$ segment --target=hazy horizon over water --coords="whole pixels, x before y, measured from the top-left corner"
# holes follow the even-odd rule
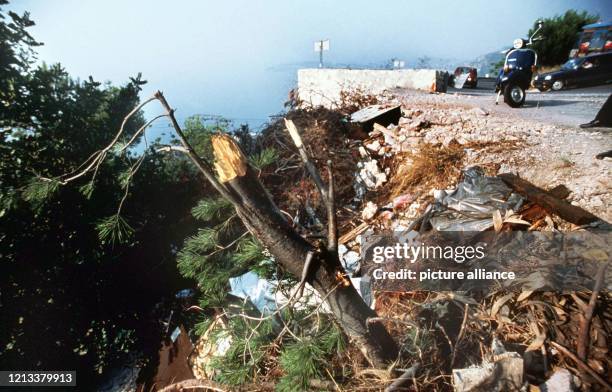
[[[422,56],[466,61],[511,45],[515,38],[524,36],[536,19],[564,13],[568,9],[577,9],[599,14],[603,20],[612,20],[612,3],[608,0],[553,0],[545,2],[521,1],[510,6],[485,0],[466,0],[459,6],[447,1],[407,2],[399,0],[388,0],[383,5],[365,0],[339,1],[314,0],[289,2],[278,0],[259,2],[236,0],[225,2],[186,0],[173,5],[161,0],[109,0],[102,2],[20,0],[4,5],[4,9],[20,13],[28,10],[35,25],[29,29],[34,38],[44,43],[37,51],[42,62],[62,64],[73,77],[121,84],[141,72],[147,82],[141,95],[144,99],[161,89],[181,122],[193,114],[221,115],[239,125],[242,121],[257,130],[272,115],[281,112],[289,91],[296,85],[297,68],[318,66],[318,55],[314,50],[314,42],[321,39],[330,39],[330,50],[324,53],[324,63],[329,66],[382,66],[394,57],[412,65]],[[163,112],[160,106],[153,104],[144,109],[147,119]]]

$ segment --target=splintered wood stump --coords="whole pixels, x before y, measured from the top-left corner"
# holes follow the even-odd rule
[[[265,246],[284,269],[300,280],[308,253],[312,251],[313,258],[307,281],[327,302],[334,316],[345,332],[358,346],[374,367],[386,367],[398,357],[397,345],[381,323],[367,323],[368,318],[377,317],[376,313],[368,307],[348,279],[339,280],[337,276],[343,276],[344,271],[336,252],[331,252],[324,248],[317,248],[307,241],[296,232],[282,214],[260,181],[236,142],[229,135],[218,134],[211,139],[216,162],[215,166],[220,180],[239,204],[235,206],[238,214],[251,233]]]
[[[591,223],[601,219],[587,211],[579,207],[575,206],[564,200],[558,198],[549,192],[536,186],[525,180],[511,173],[504,173],[498,175],[505,183],[515,191],[531,201],[538,204],[545,209],[548,213],[557,215],[568,222],[578,225],[583,225]]]

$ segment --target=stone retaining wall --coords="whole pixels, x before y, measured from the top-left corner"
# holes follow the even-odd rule
[[[398,88],[405,88],[429,91],[446,92],[446,72],[428,69],[376,70],[325,69],[299,69],[298,74],[298,98],[307,105],[333,107],[340,101],[340,91],[354,91],[359,90],[366,94],[378,95],[387,90]]]

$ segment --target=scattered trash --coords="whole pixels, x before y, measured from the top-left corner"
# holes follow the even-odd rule
[[[172,333],[170,337],[172,343],[176,342],[177,339],[181,332],[180,328],[178,327],[176,327],[174,331]]]
[[[403,194],[399,196],[398,196],[393,199],[392,205],[393,209],[398,210],[402,210],[409,206],[415,199],[414,195],[410,194]]]
[[[518,211],[523,201],[521,197],[513,192],[502,180],[496,177],[488,177],[484,175],[484,171],[479,167],[470,167],[463,172],[464,178],[462,182],[458,184],[456,189],[451,191],[439,191],[435,193],[438,210],[432,217],[430,221],[435,230],[442,231],[482,231],[493,227],[493,214],[497,211],[505,212],[509,210]]]
[[[229,279],[230,287],[231,287],[230,294],[234,295],[240,298],[249,299],[262,314],[268,314],[276,309],[275,298],[275,293],[276,283],[263,279],[253,272],[249,271],[243,275]]]
[[[509,121],[488,130],[498,117],[482,108],[412,107],[405,105],[371,106],[353,113],[350,120],[361,132],[351,132],[351,125],[340,128],[335,117],[326,112],[302,112],[294,121],[304,123],[304,137],[322,171],[328,159],[334,162],[334,173],[346,191],[337,199],[338,211],[339,244],[338,251],[340,261],[354,287],[385,322],[386,326],[400,342],[411,342],[404,347],[412,354],[434,359],[414,379],[421,382],[432,374],[445,374],[440,380],[427,385],[433,389],[448,388],[448,342],[452,353],[452,379],[456,391],[528,390],[524,381],[529,380],[532,389],[570,391],[582,376],[572,362],[551,348],[554,339],[566,347],[575,347],[579,320],[584,316],[576,302],[589,300],[549,290],[551,277],[535,269],[522,286],[527,292],[508,294],[508,286],[500,285],[482,297],[468,290],[433,297],[417,292],[372,291],[370,277],[361,270],[368,266],[360,258],[362,239],[368,235],[396,231],[400,241],[430,228],[445,231],[522,230],[547,236],[564,224],[539,200],[550,200],[546,195],[570,201],[574,203],[592,193],[584,192],[569,183],[571,190],[556,187],[537,193],[535,198],[509,183],[512,179],[496,173],[514,171],[529,177],[528,157],[515,152],[516,160],[511,160],[505,152],[522,147],[523,138]],[[303,186],[291,188],[305,177],[303,167],[296,165],[296,151],[284,152],[283,132],[270,133],[270,140],[276,140],[282,158],[277,169],[279,199],[293,200],[291,207],[280,206],[291,215],[301,217],[294,221],[317,236],[324,236],[325,222],[317,221],[324,211],[317,202],[315,190]],[[233,294],[252,302],[261,313],[268,313],[287,303],[291,293],[277,291],[278,283],[246,274],[230,280]],[[591,327],[598,337],[591,342],[588,365],[603,376],[610,363],[606,346],[609,342],[607,321],[597,313]],[[604,260],[607,253],[593,250],[584,252],[585,259]],[[428,333],[428,328],[452,319],[439,333]],[[498,336],[524,355],[507,351],[494,335]],[[321,301],[307,286],[304,301]],[[397,110],[397,118],[385,122],[385,116]],[[555,185],[564,179],[552,178],[547,183]],[[491,347],[483,347],[482,342],[493,340]],[[552,370],[560,369],[544,382]],[[558,323],[550,322],[552,312]],[[350,138],[359,133],[359,141]],[[481,236],[497,235],[492,231]],[[544,359],[536,357],[544,351]]]
[[[213,379],[215,372],[211,365],[213,359],[225,355],[231,344],[232,338],[227,331],[228,325],[226,318],[222,316],[216,316],[212,321],[202,336],[198,339],[193,352],[190,356],[190,361],[192,364],[192,370],[196,378],[201,379]]]
[[[456,392],[466,392],[473,391],[486,379],[492,375],[494,366],[493,363],[484,363],[477,367],[461,369],[453,369],[453,382]]]
[[[189,358],[193,351],[194,347],[187,332],[181,324],[173,334],[174,339],[170,342],[164,340],[158,353],[158,357],[156,361],[157,365],[150,383],[161,389],[161,388],[182,380],[192,379],[194,376],[190,363]]]

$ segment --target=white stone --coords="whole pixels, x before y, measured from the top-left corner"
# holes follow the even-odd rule
[[[378,152],[381,148],[381,145],[379,141],[377,140],[376,140],[373,142],[365,145],[366,148],[374,152]]]
[[[373,218],[378,210],[378,206],[374,203],[370,201],[368,201],[365,207],[362,211],[361,217],[365,220],[369,220]]]

